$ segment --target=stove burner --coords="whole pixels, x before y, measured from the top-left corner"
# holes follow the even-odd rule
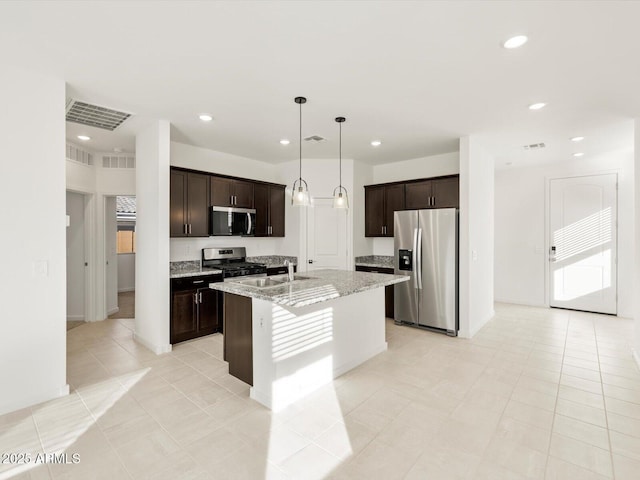
[[[210,248],[208,249],[203,249],[202,256],[202,267],[206,268],[223,270],[223,278],[237,277],[240,276],[266,274],[266,266],[263,264],[245,261],[246,253],[245,248],[236,248],[218,249]]]

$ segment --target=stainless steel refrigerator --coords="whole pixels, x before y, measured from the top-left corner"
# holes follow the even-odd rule
[[[455,208],[399,211],[394,213],[394,264],[395,274],[410,276],[412,280],[394,285],[394,311],[396,323],[435,329],[456,337],[458,330],[458,214]]]

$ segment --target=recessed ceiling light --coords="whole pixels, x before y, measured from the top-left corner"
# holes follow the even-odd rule
[[[291,142],[287,139],[281,139],[280,142],[280,144],[285,145],[289,145],[290,143]]]
[[[208,122],[212,120],[213,118],[211,115],[207,114],[201,114],[200,116],[199,114],[199,119],[204,122]]]
[[[371,145],[375,147],[376,147],[380,146],[382,142],[378,140],[375,140],[371,142]]]
[[[578,153],[574,153],[573,156],[576,157],[581,157],[585,154],[581,152],[576,152]]]
[[[525,44],[528,40],[528,37],[524,35],[519,35],[512,37],[507,40],[503,43],[503,47],[509,49],[513,49],[518,48]]]
[[[88,141],[92,138],[91,137],[84,135],[78,135],[77,138],[83,141]]]
[[[583,140],[584,140],[585,137],[581,136],[577,136],[570,139],[570,140],[574,142],[579,142]]]
[[[541,109],[546,106],[546,103],[539,102],[539,103],[530,104],[528,108],[532,110],[537,110]]]

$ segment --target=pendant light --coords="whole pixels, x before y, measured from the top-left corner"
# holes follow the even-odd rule
[[[346,188],[342,186],[341,179],[341,175],[342,171],[341,166],[341,150],[342,124],[346,121],[345,117],[338,117],[334,119],[339,125],[340,129],[339,152],[339,186],[334,189],[333,194],[333,208],[342,209],[348,209],[349,207],[348,196]]]
[[[308,206],[310,199],[307,182],[303,180],[301,175],[302,157],[302,105],[307,101],[305,97],[296,97],[294,102],[300,105],[299,126],[300,129],[299,134],[299,178],[294,181],[292,192],[292,205],[297,206]]]

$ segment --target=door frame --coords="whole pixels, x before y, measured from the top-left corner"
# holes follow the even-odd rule
[[[551,245],[550,241],[551,201],[551,192],[550,188],[552,180],[557,180],[615,174],[616,178],[616,219],[615,223],[616,235],[616,257],[615,261],[616,269],[616,313],[618,310],[619,270],[618,266],[619,250],[619,234],[618,227],[619,205],[619,182],[620,172],[616,168],[615,170],[604,170],[586,173],[572,174],[552,176],[545,176],[545,207],[544,244],[543,258],[544,260],[544,302],[546,307],[550,309],[550,287],[551,283],[550,274],[550,266],[549,257]]]

